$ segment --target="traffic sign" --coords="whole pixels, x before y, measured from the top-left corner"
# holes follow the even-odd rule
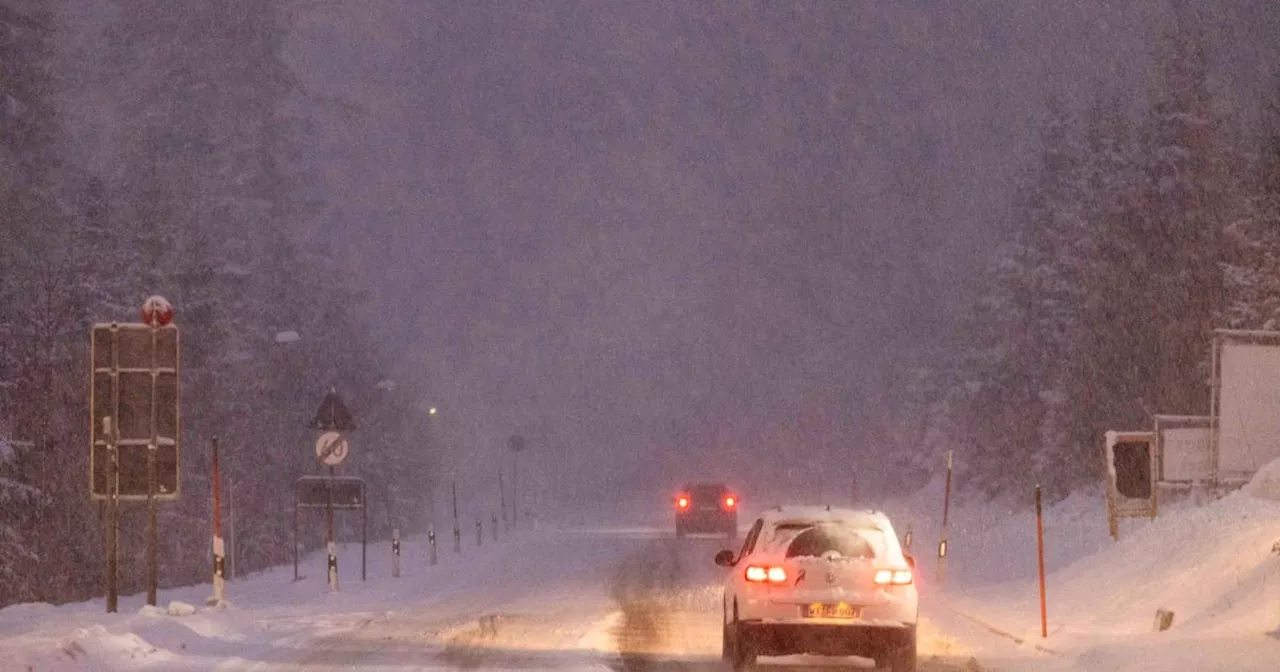
[[[348,509],[361,508],[365,500],[365,485],[362,479],[355,477],[304,476],[295,481],[294,490],[297,505],[306,508],[323,508],[330,505],[337,509]]]
[[[347,439],[337,432],[326,432],[317,439],[316,446],[316,453],[319,460],[328,466],[336,466],[344,460],[349,451],[349,445]]]
[[[314,420],[312,424],[313,428],[323,431],[350,431],[356,429],[353,417],[340,396],[336,391],[331,389],[326,395],[318,409]]]
[[[148,495],[147,466],[149,447],[154,440],[156,453],[157,498],[175,499],[179,493],[180,420],[179,405],[179,331],[175,325],[155,327],[137,323],[102,323],[93,325],[91,339],[92,382],[90,393],[91,425],[90,485],[92,498],[107,499],[111,490],[109,479],[109,440],[114,439],[118,454],[118,493],[122,500],[145,500]]]

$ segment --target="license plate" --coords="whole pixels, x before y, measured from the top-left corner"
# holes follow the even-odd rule
[[[815,603],[807,606],[805,613],[807,617],[814,618],[855,619],[860,617],[862,612],[862,607],[842,603],[834,604],[827,604]]]

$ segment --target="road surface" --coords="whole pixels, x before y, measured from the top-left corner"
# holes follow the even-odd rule
[[[527,535],[474,551],[485,555],[459,569],[432,568],[456,573],[457,581],[438,591],[384,609],[377,606],[314,617],[304,626],[263,617],[262,628],[281,634],[270,650],[247,652],[243,659],[220,663],[215,669],[259,672],[368,670],[720,670],[721,635],[719,587],[724,570],[713,565],[712,556],[728,543],[720,539],[695,538],[676,540],[669,530],[635,528],[563,531]],[[926,597],[920,632],[921,672],[979,672],[983,669],[956,635],[940,631],[929,617]],[[797,657],[761,660],[760,670],[790,670],[870,667],[870,661]]]

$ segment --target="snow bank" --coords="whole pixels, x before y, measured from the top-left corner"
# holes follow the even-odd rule
[[[1280,501],[1280,459],[1271,462],[1258,471],[1250,481],[1244,486],[1243,491],[1254,498],[1271,501]]]

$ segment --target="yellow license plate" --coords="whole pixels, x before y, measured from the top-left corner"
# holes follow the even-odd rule
[[[815,618],[855,619],[860,617],[863,608],[843,603],[835,604],[824,604],[816,603],[808,605],[805,612],[807,617]]]

